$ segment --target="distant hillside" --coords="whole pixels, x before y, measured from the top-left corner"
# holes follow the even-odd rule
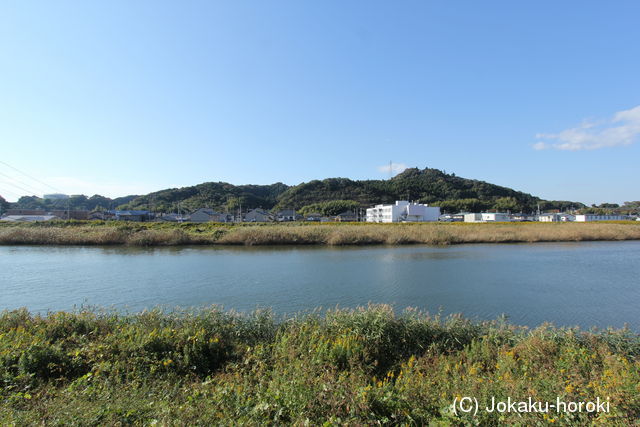
[[[117,207],[121,209],[148,209],[161,212],[171,212],[180,209],[186,212],[205,207],[223,211],[235,211],[241,206],[243,210],[260,207],[266,209],[302,208],[313,209],[324,202],[335,201],[344,201],[346,206],[357,206],[366,207],[379,203],[390,203],[396,200],[409,200],[441,206],[445,212],[495,210],[518,212],[535,210],[539,204],[542,210],[552,209],[583,208],[583,203],[567,201],[544,201],[532,195],[482,181],[463,178],[435,169],[427,168],[423,169],[411,168],[388,180],[353,180],[345,178],[330,178],[322,180],[315,180],[290,187],[282,183],[267,185],[234,185],[222,182],[210,182],[188,187],[164,190],[140,196],[129,196],[112,200],[98,195],[88,198],[84,196],[73,197],[69,200],[45,200],[34,197],[23,197],[12,207],[21,208],[49,208],[70,206],[76,209],[105,209]]]
[[[391,203],[397,200],[409,200],[441,206],[446,211],[452,212],[465,211],[477,211],[491,209],[518,211],[533,211],[539,203],[542,209],[564,209],[572,206],[581,207],[585,205],[575,202],[555,202],[543,201],[537,197],[505,187],[499,186],[482,181],[467,179],[435,169],[426,168],[422,170],[415,168],[411,168],[388,180],[372,180],[356,181],[344,178],[331,178],[320,181],[316,180],[291,187],[280,196],[276,207],[293,207],[297,209],[314,203],[331,200],[354,200],[362,206],[368,206],[378,203]]]
[[[277,204],[279,196],[288,189],[287,185],[280,183],[268,185],[244,185],[236,186],[228,183],[218,182],[209,182],[193,186],[176,189],[168,189],[137,197],[120,207],[127,209],[149,209],[168,212],[175,211],[179,208],[185,211],[193,211],[199,208],[206,207],[222,210],[234,210],[242,206],[243,209],[261,207],[265,209],[270,209]]]
[[[11,204],[11,208],[23,209],[61,210],[69,208],[73,210],[104,210],[113,209],[119,206],[127,203],[139,196],[132,195],[111,199],[107,197],[96,195],[89,197],[82,195],[77,195],[69,198],[60,200],[56,199],[45,199],[34,196],[23,196],[16,202]]]

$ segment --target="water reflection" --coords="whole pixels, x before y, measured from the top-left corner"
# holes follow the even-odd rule
[[[58,310],[91,304],[135,311],[160,305],[167,307],[190,307],[218,304],[243,311],[270,306],[278,313],[292,313],[320,307],[351,307],[371,303],[389,303],[400,309],[411,306],[430,312],[460,312],[469,317],[491,319],[505,313],[516,323],[534,326],[546,321],[569,326],[621,326],[626,323],[637,330],[640,311],[640,242],[592,242],[584,243],[489,245],[374,247],[219,247],[172,247],[150,248],[126,247],[0,247],[0,310],[24,306],[34,311]]]

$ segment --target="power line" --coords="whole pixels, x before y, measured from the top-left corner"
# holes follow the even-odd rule
[[[28,195],[29,193],[33,194],[33,191],[27,189],[16,184],[9,182],[4,181],[3,184],[7,184],[17,188],[23,191],[26,191]],[[37,194],[39,194],[38,192]]]
[[[9,179],[13,181],[17,182],[21,185],[30,188],[29,192],[31,192],[35,191],[36,194],[44,194],[44,193],[40,191],[33,186],[21,180],[19,180],[15,178],[0,172],[0,175],[4,176]]]
[[[35,181],[48,187],[59,193],[63,193],[62,191],[38,179],[33,177],[26,173],[12,166],[5,162],[0,160],[0,163],[5,165],[14,170]]]

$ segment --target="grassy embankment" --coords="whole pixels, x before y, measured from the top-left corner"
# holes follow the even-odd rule
[[[640,417],[640,337],[625,330],[592,332],[544,327],[533,330],[511,326],[503,322],[475,323],[456,317],[440,320],[410,310],[397,317],[388,306],[374,306],[364,309],[309,315],[278,322],[267,312],[244,316],[212,309],[191,313],[164,314],[155,311],[131,315],[91,312],[50,314],[44,318],[21,311],[0,313],[0,425],[59,424],[253,424],[321,424],[325,422],[360,424],[393,423],[453,425],[467,424],[570,425],[631,425]],[[597,414],[577,413],[500,414],[481,411],[475,416],[451,411],[454,397],[473,396],[482,404],[509,398],[555,402],[557,397],[568,403],[609,398],[611,412]]]
[[[635,221],[603,223],[513,223],[475,224],[453,223],[391,224],[343,223],[317,224],[300,223],[278,224],[250,224],[230,225],[209,223],[205,224],[131,223],[90,221],[61,221],[57,222],[19,224],[5,223],[0,225],[0,244],[117,245],[145,246],[218,244],[233,245],[313,244],[317,245],[422,244],[496,243],[619,240],[640,240],[640,223]]]

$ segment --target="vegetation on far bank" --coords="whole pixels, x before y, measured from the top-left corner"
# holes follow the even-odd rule
[[[24,196],[10,206],[16,209],[41,209],[45,210],[68,209],[100,210],[111,209],[147,209],[156,212],[191,212],[206,206],[223,212],[236,212],[240,207],[244,210],[258,208],[270,210],[291,209],[311,211],[323,207],[323,203],[347,201],[354,207],[366,208],[379,203],[392,203],[396,200],[409,200],[440,206],[447,212],[469,211],[474,212],[490,209],[531,212],[538,208],[543,210],[581,208],[585,207],[582,203],[571,201],[546,201],[526,193],[482,181],[464,178],[433,168],[410,168],[388,180],[353,180],[345,178],[331,178],[310,181],[293,186],[277,183],[269,185],[235,185],[223,182],[209,182],[187,187],[162,190],[145,195],[129,196],[112,199],[98,195],[90,196],[78,195],[63,200],[45,199],[33,196]],[[2,200],[0,195],[0,209]]]
[[[212,308],[193,312],[121,314],[94,311],[51,313],[43,317],[22,310],[0,313],[0,425],[123,425],[178,424],[182,425],[253,424],[405,424],[422,425],[440,421],[440,425],[632,425],[640,415],[640,336],[627,330],[584,331],[543,326],[534,330],[510,325],[503,321],[476,323],[456,316],[444,319],[409,310],[397,316],[388,305],[310,314],[279,320],[267,311],[241,315]],[[554,402],[559,398],[566,402],[609,400],[609,413],[490,413],[481,410],[475,415],[451,411],[454,398],[472,396],[485,406],[492,398]]]
[[[319,245],[432,244],[439,245],[473,243],[495,243],[640,240],[640,223],[636,221],[597,223],[418,223],[392,224],[350,223],[253,223],[233,224],[211,223],[145,223],[110,221],[76,221],[72,220],[28,223],[0,223],[0,245],[28,244],[41,245],[120,245],[143,246],[210,245]]]

